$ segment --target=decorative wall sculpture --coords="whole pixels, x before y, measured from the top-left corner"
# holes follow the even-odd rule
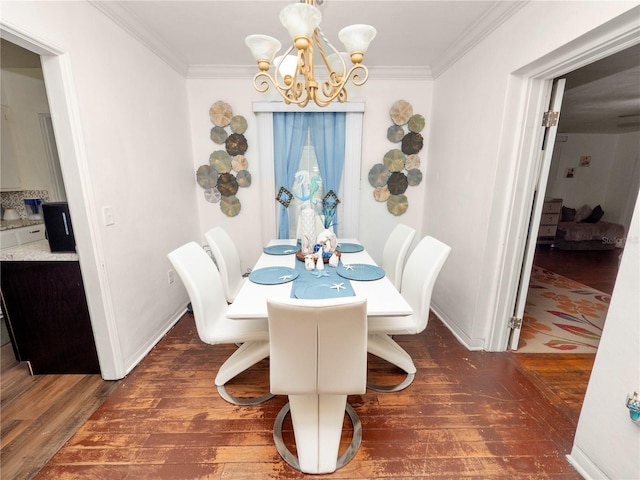
[[[204,196],[207,201],[213,203],[220,203],[220,209],[226,216],[233,217],[238,215],[241,209],[240,201],[236,195],[239,189],[249,187],[251,183],[251,175],[248,169],[248,161],[244,155],[249,147],[244,134],[247,128],[247,122],[245,118],[238,115],[234,116],[231,107],[223,101],[218,101],[211,106],[209,113],[210,119],[214,126],[210,132],[210,138],[216,145],[224,145],[225,149],[218,149],[211,153],[208,164],[202,165],[197,169],[196,176],[197,182],[204,190]],[[227,132],[228,127],[232,133]]]
[[[369,182],[374,188],[373,197],[379,202],[386,202],[388,211],[392,214],[398,216],[404,214],[408,208],[408,200],[405,194],[408,187],[420,185],[422,178],[422,173],[420,169],[420,158],[418,154],[423,147],[423,138],[421,132],[426,124],[423,115],[413,113],[413,107],[402,99],[393,104],[390,110],[390,114],[393,124],[387,129],[387,138],[391,143],[401,144],[400,148],[391,149],[384,155],[382,163],[375,164],[370,170],[368,176]]]

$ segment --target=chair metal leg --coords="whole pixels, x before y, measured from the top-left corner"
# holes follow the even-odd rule
[[[269,341],[249,341],[240,344],[238,349],[226,360],[220,368],[216,377],[215,382],[219,395],[226,401],[232,404],[242,406],[251,406],[258,405],[274,397],[274,395],[270,393],[258,397],[248,398],[242,398],[233,396],[226,390],[225,385],[228,381],[257,363],[263,359],[269,356]]]
[[[386,386],[367,383],[367,388],[371,390],[383,393],[389,393],[398,391],[402,390],[410,385],[413,381],[415,377],[415,374],[408,374],[403,381],[396,385]]]
[[[384,393],[394,392],[399,391],[409,386],[413,381],[415,377],[416,369],[409,354],[388,335],[384,334],[370,334],[368,337],[368,352],[393,364],[405,371],[407,375],[405,379],[397,385],[387,386],[378,385],[367,383],[367,387],[372,390]]]
[[[282,428],[284,420],[290,409],[290,404],[288,403],[282,407],[275,420],[273,432],[274,442],[278,452],[285,462],[295,469],[301,472],[298,458],[288,449],[284,442],[282,435]],[[341,468],[352,460],[360,446],[362,441],[362,426],[359,417],[353,408],[346,402],[345,410],[351,421],[353,426],[353,436],[350,444],[343,454],[338,457],[336,465],[336,469]]]
[[[226,401],[232,404],[240,406],[253,406],[258,405],[267,401],[274,397],[276,395],[269,393],[258,397],[246,398],[236,397],[230,394],[226,389],[224,385],[217,385],[217,389],[220,396]]]

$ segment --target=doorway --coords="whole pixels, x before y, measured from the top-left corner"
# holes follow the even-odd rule
[[[122,378],[125,374],[125,368],[121,361],[120,349],[116,339],[116,327],[113,318],[108,283],[100,263],[102,247],[99,239],[96,234],[97,217],[96,210],[92,203],[92,187],[87,173],[89,169],[88,160],[84,149],[83,128],[77,105],[76,94],[73,84],[73,71],[68,53],[51,44],[46,40],[7,25],[3,23],[0,33],[1,38],[39,55],[44,76],[52,121],[54,128],[67,199],[74,218],[74,232],[84,286],[91,316],[91,322],[97,349],[102,377],[106,380]]]
[[[606,232],[620,232],[618,228],[606,228],[612,222],[628,230],[640,182],[637,174],[640,169],[640,87],[636,81],[640,76],[640,45],[635,45],[563,76],[567,82],[553,154],[543,197],[549,200],[549,207],[558,206],[557,213],[541,216],[539,233],[545,231],[551,237],[538,236],[534,257],[533,280],[528,284],[527,302],[518,349],[540,353],[595,352],[611,294],[625,240],[624,234]],[[561,293],[564,305],[540,307],[546,300],[539,295],[549,278],[564,278],[585,286],[573,286],[572,290],[586,292],[594,288],[593,303],[600,311],[581,312],[566,300],[571,294],[571,289]],[[609,214],[599,223],[576,225],[569,216],[585,204],[590,209],[600,204]],[[600,241],[567,242],[561,237],[565,230],[574,228],[579,232],[598,231]],[[586,302],[586,294],[580,295],[575,301]],[[548,299],[552,292],[544,291]]]

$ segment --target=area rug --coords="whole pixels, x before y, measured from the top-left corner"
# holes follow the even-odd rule
[[[517,353],[596,353],[610,301],[610,295],[534,265],[532,272]]]

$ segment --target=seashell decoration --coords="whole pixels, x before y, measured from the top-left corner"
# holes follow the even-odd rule
[[[228,138],[228,134],[224,128],[225,127],[214,126],[210,132],[210,139],[215,143],[220,145],[224,144],[227,138]]]
[[[232,116],[232,109],[230,105],[222,101],[216,101],[211,107],[209,113],[211,122],[216,126],[225,127],[230,124]]]
[[[228,153],[233,156],[239,155],[243,155],[246,151],[248,147],[247,141],[243,134],[236,133],[232,133],[225,141],[225,146]]]
[[[413,114],[413,108],[409,103],[404,100],[399,100],[393,104],[390,110],[390,114],[391,118],[395,124],[401,126],[407,124],[407,123]]]
[[[249,163],[245,155],[248,148],[248,143],[244,135],[247,128],[247,120],[242,116],[234,115],[230,105],[222,101],[217,101],[210,107],[209,117],[214,126],[210,131],[210,138],[216,145],[224,145],[225,149],[215,150],[210,154],[208,164],[199,166],[196,173],[196,181],[204,190],[204,197],[207,202],[220,204],[221,212],[230,217],[237,216],[241,210],[241,204],[236,195],[240,188],[248,188],[251,184],[251,175],[248,169]],[[231,130],[230,135],[227,128]]]
[[[218,177],[218,172],[212,166],[208,165],[203,165],[198,168],[196,175],[198,184],[202,187],[206,189],[212,188],[216,185]]]
[[[401,149],[393,148],[385,154],[381,163],[376,164],[370,169],[368,177],[369,182],[374,189],[373,195],[377,202],[386,202],[388,211],[392,214],[398,216],[404,214],[408,208],[408,200],[405,194],[408,187],[417,186],[422,182],[421,161],[418,154],[423,147],[424,141],[421,132],[424,128],[426,122],[424,116],[414,113],[411,104],[404,100],[399,100],[391,106],[390,114],[393,124],[387,129],[387,139],[393,143],[401,143]]]
[[[389,199],[390,194],[389,190],[387,186],[382,186],[384,187],[379,187],[375,188],[374,193],[374,197],[376,201],[381,202],[385,202]]]
[[[402,142],[402,152],[406,154],[418,154],[423,147],[423,138],[421,134],[413,132],[409,132],[403,137]]]
[[[393,124],[395,125],[390,126],[387,131],[387,139],[393,143],[397,143],[401,142],[405,132],[402,126]]]
[[[247,121],[243,116],[237,115],[232,117],[230,123],[230,128],[233,133],[242,134],[246,131],[247,127]]]

